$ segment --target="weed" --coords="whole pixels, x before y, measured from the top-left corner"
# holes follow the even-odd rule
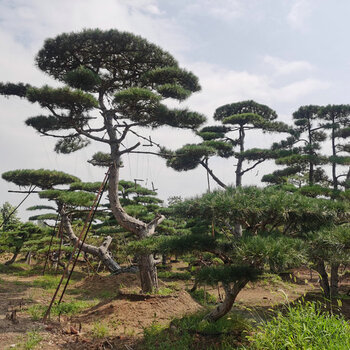
[[[191,292],[190,293],[193,299],[197,301],[199,304],[204,305],[212,304],[216,304],[217,301],[215,297],[211,294],[207,292],[203,289],[196,289],[195,291]]]
[[[33,349],[40,343],[43,338],[42,337],[37,331],[33,330],[33,331],[27,333],[27,339],[24,344],[24,349],[28,350]]]
[[[173,289],[165,287],[162,287],[158,289],[158,290],[154,293],[158,295],[162,295],[164,296],[172,294],[174,291]]]
[[[5,274],[14,274],[24,270],[23,264],[12,264],[10,265],[0,264],[0,273]]]
[[[187,271],[183,272],[178,272],[164,271],[160,271],[158,272],[158,276],[159,278],[172,279],[183,280],[187,280],[191,279],[191,273]]]
[[[116,297],[118,294],[118,292],[112,291],[101,291],[98,295],[99,298],[103,299],[107,299]]]
[[[26,333],[26,335],[23,339],[25,339],[19,343],[15,346],[14,347],[12,346],[13,349],[22,350],[30,350],[35,349],[38,344],[42,341],[43,337],[35,330],[34,330]]]
[[[92,329],[91,333],[93,338],[98,338],[100,339],[108,336],[109,334],[109,328],[106,324],[99,322],[95,322]]]
[[[182,288],[180,287],[178,282],[167,282],[167,286],[171,289],[175,291],[178,291]]]
[[[59,304],[54,304],[51,310],[51,314],[57,316],[61,315],[66,315],[71,316],[77,314],[84,309],[95,305],[99,302],[97,301],[79,301],[63,302]],[[46,306],[36,304],[28,307],[27,311],[31,316],[33,320],[38,320],[42,318],[47,310]]]
[[[48,289],[52,289],[56,288],[61,278],[61,276],[58,276],[46,275],[40,277],[34,281],[33,282],[33,286],[47,290]]]
[[[27,308],[27,311],[31,317],[33,321],[37,321],[41,319],[42,318],[44,314],[44,310],[45,310],[43,306],[41,305],[36,304]]]
[[[251,329],[248,322],[238,315],[231,315],[223,318],[214,323],[203,320],[205,313],[201,312],[195,314],[186,316],[180,319],[174,319],[171,324],[170,329],[158,324],[154,321],[151,326],[144,329],[144,341],[145,349],[180,350],[197,348],[195,345],[201,340],[197,336],[201,335],[205,337],[206,349],[228,350],[237,349],[236,336]],[[214,334],[217,337],[207,337]]]
[[[111,327],[115,329],[119,327],[117,326],[121,326],[123,323],[122,321],[118,320],[110,320],[109,323]]]
[[[279,311],[275,317],[270,321],[258,326],[258,332],[248,338],[251,342],[249,346],[245,348],[250,350],[261,349],[271,350],[275,349],[284,350],[295,350],[299,349],[318,350],[334,349],[341,350],[350,349],[350,326],[343,317],[329,314],[328,312],[324,312],[320,303],[308,302],[304,305],[300,303],[296,305],[286,307],[286,312]]]

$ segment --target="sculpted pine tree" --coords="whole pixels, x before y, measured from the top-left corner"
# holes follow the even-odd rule
[[[294,126],[291,132],[291,136],[279,143],[275,143],[272,148],[273,150],[280,149],[284,149],[284,152],[280,152],[280,156],[276,160],[276,164],[284,166],[284,169],[276,171],[263,177],[261,181],[276,184],[286,183],[288,178],[295,176],[299,176],[299,187],[303,186],[302,192],[314,196],[324,192],[320,186],[315,185],[327,183],[328,178],[322,166],[328,162],[328,158],[321,153],[321,145],[327,139],[327,135],[324,130],[325,126],[321,123],[319,115],[320,111],[320,106],[312,105],[302,106],[293,113]]]
[[[342,183],[339,179],[345,176],[347,180],[350,179],[350,171],[346,174],[342,173],[338,173],[337,169],[340,166],[350,166],[350,159],[349,155],[350,147],[346,142],[346,140],[350,135],[350,105],[328,105],[321,108],[319,112],[319,117],[321,121],[324,121],[323,125],[326,130],[329,129],[330,131],[329,139],[331,140],[331,156],[328,158],[332,168],[332,186],[334,190],[338,190],[340,184],[342,184],[347,187],[346,181]]]
[[[58,220],[57,212],[61,213],[61,221],[69,240],[73,245],[78,244],[82,251],[91,254],[101,260],[104,264],[111,272],[116,273],[121,271],[120,266],[114,261],[108,249],[113,237],[107,236],[99,247],[81,242],[74,232],[69,217],[73,218],[80,217],[81,213],[80,209],[91,206],[96,195],[83,190],[75,191],[78,189],[84,188],[95,189],[81,182],[78,178],[69,174],[63,172],[41,169],[36,170],[26,169],[5,172],[1,175],[3,179],[25,188],[36,188],[40,198],[48,199],[55,202],[54,207],[48,206],[37,206],[29,208],[31,210],[39,210],[44,209],[52,211],[45,214],[30,216],[30,220],[35,221]],[[48,237],[42,234],[43,241],[46,241],[47,253],[49,241],[54,237]],[[63,189],[61,185],[71,185],[73,188]],[[86,210],[82,215],[86,218]]]
[[[217,108],[214,114],[214,119],[221,122],[223,125],[206,126],[197,133],[203,140],[200,144],[187,145],[172,153],[170,152],[165,154],[168,159],[167,164],[177,171],[194,169],[199,165],[203,166],[216,183],[223,188],[227,187],[225,183],[215,175],[213,170],[209,166],[209,159],[215,156],[226,158],[234,156],[237,160],[235,168],[235,183],[237,187],[241,187],[243,175],[250,171],[268,159],[275,158],[276,156],[275,152],[269,149],[255,148],[247,149],[247,132],[252,130],[266,132],[286,132],[290,129],[286,124],[276,121],[277,113],[267,106],[251,101],[243,101],[236,103],[228,104]],[[245,163],[250,163],[249,166],[244,167]]]
[[[286,132],[290,129],[286,124],[276,121],[277,117],[276,112],[265,105],[260,104],[253,101],[243,101],[241,102],[224,105],[216,109],[214,115],[214,119],[221,122],[224,125],[208,126],[203,128],[198,134],[203,140],[202,144],[192,145],[187,145],[181,148],[174,153],[168,152],[168,159],[167,164],[177,170],[186,170],[193,169],[199,165],[203,166],[216,183],[223,188],[227,187],[225,183],[217,177],[209,166],[209,159],[214,156],[225,158],[235,157],[237,161],[235,165],[235,183],[237,187],[241,187],[244,174],[252,170],[265,161],[272,158],[276,158],[276,152],[269,149],[255,148],[247,149],[247,142],[246,133],[252,130],[266,132]],[[241,225],[235,224],[235,231],[238,236],[242,236],[242,229]],[[246,163],[250,164],[244,168]]]
[[[350,158],[347,154],[350,150],[348,144],[344,141],[350,135],[349,126],[350,105],[329,105],[324,107],[312,105],[300,107],[293,115],[295,125],[292,136],[278,144],[274,144],[274,148],[280,147],[291,152],[276,160],[277,164],[286,166],[285,168],[264,176],[262,181],[280,185],[290,183],[283,187],[288,190],[297,191],[307,196],[314,197],[329,197],[333,199],[342,199],[348,197],[346,191],[341,191],[341,184],[346,189],[347,181],[341,182],[340,178],[344,177],[348,178],[348,174],[339,171],[340,166],[350,165]],[[320,276],[320,283],[327,298],[338,295],[338,285],[339,279],[338,272],[340,264],[346,260],[340,252],[342,247],[334,230],[321,232],[316,238],[309,239],[311,261]],[[322,153],[322,148],[328,137],[332,147],[325,146],[323,150],[330,149],[328,156]],[[325,169],[326,164],[331,166],[331,179],[327,175]],[[329,281],[326,264],[330,265],[331,272]],[[327,243],[330,241],[329,237],[333,237],[333,244]]]
[[[101,161],[110,167],[109,194],[111,209],[118,223],[141,240],[154,234],[157,227],[165,218],[161,215],[157,215],[148,223],[127,214],[121,205],[118,192],[119,175],[122,164],[122,156],[133,151],[140,146],[141,142],[136,142],[130,147],[125,147],[126,141],[130,134],[135,135],[134,128],[145,127],[155,128],[165,125],[181,128],[196,128],[205,121],[203,116],[185,109],[170,109],[161,101],[170,98],[181,101],[200,89],[197,78],[191,73],[179,67],[177,62],[170,54],[140,37],[132,34],[115,30],[104,31],[98,30],[85,30],[79,33],[63,34],[46,41],[36,57],[37,66],[65,86],[56,88],[45,86],[38,88],[22,84],[0,84],[0,92],[4,95],[16,95],[37,103],[45,109],[47,114],[30,118],[26,121],[27,125],[34,127],[40,134],[58,138],[55,150],[62,153],[69,153],[85,147],[89,142],[94,141],[104,144],[109,147],[109,154],[94,158],[97,162]],[[157,287],[156,267],[152,255],[139,257],[139,265],[143,292],[150,292]]]
[[[174,212],[187,222],[187,228],[191,233],[178,236],[163,237],[159,242],[158,250],[171,253],[203,255],[204,251],[212,257],[212,266],[202,265],[196,277],[198,281],[216,286],[219,282],[223,284],[225,296],[223,301],[205,317],[211,321],[215,321],[222,317],[230,311],[239,293],[247,284],[268,268],[270,272],[277,273],[296,266],[305,262],[306,250],[311,246],[305,242],[308,236],[317,234],[322,230],[339,230],[337,244],[348,242],[350,238],[344,234],[348,227],[334,226],[349,219],[348,204],[324,199],[309,198],[299,194],[287,194],[283,191],[268,187],[263,189],[252,187],[238,187],[210,193],[178,203],[174,208]],[[240,238],[236,235],[234,226],[237,222],[243,227],[243,234]],[[149,239],[150,247],[154,247],[154,242]],[[344,248],[342,253],[346,254]]]
[[[247,149],[246,133],[252,130],[259,130],[263,132],[286,132],[290,129],[286,124],[276,121],[277,117],[276,112],[267,106],[253,101],[245,101],[241,102],[229,104],[217,108],[214,114],[214,119],[223,123],[226,127],[226,139],[234,146],[238,146],[238,151],[234,155],[237,160],[236,171],[235,169],[236,179],[236,187],[242,186],[242,181],[243,175],[268,159],[274,158],[275,154],[268,149],[256,149],[258,148]],[[245,161],[254,164],[244,168]],[[233,132],[234,137],[230,137]]]

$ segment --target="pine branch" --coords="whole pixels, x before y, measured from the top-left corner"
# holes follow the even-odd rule
[[[226,186],[213,172],[203,160],[202,160],[198,163],[200,164],[204,167],[216,183],[223,188],[227,188],[227,184]]]

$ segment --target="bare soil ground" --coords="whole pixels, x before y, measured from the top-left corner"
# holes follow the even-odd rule
[[[24,348],[31,331],[43,338],[34,349],[70,349],[74,350],[87,349],[142,349],[140,342],[144,328],[155,322],[167,325],[173,318],[198,311],[202,308],[188,293],[185,289],[189,282],[179,281],[162,281],[160,286],[173,288],[173,292],[168,295],[146,295],[140,294],[138,277],[134,274],[125,274],[117,276],[97,275],[85,277],[81,274],[75,279],[66,294],[65,301],[89,301],[94,304],[73,316],[52,317],[50,323],[44,324],[40,321],[34,321],[27,310],[33,305],[48,305],[54,291],[52,288],[45,289],[33,282],[42,279],[41,275],[29,276],[17,276],[13,273],[5,273],[3,268],[0,277],[0,350]],[[314,296],[319,292],[316,272],[311,277],[309,270],[305,269],[294,270],[293,276],[286,276],[284,281],[272,276],[254,284],[249,284],[238,296],[235,309],[248,314],[253,308],[255,313],[261,314],[272,307],[276,307],[286,301],[286,296],[290,302],[306,294],[306,298]],[[342,289],[344,296],[342,307],[344,315],[350,318],[350,300],[345,295],[350,285],[350,278],[342,280]],[[206,287],[206,291],[218,297],[222,290]],[[180,264],[177,268],[181,270]]]

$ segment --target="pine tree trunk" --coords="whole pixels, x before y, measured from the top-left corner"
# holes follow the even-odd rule
[[[339,268],[340,264],[332,264],[331,267],[331,281],[330,292],[331,298],[333,298],[337,296],[339,291]]]
[[[235,300],[235,296],[230,292],[228,292],[225,287],[225,297],[222,303],[218,306],[205,317],[205,319],[211,322],[215,322],[216,321],[225,315],[231,310]]]
[[[337,165],[335,161],[333,159],[332,164],[332,174],[333,186],[334,190],[337,190],[338,188],[338,181],[336,167]],[[337,149],[335,141],[336,137],[335,132],[335,128],[333,126],[332,130],[331,140],[332,144],[332,156],[335,157],[337,156]],[[332,117],[332,125],[334,126],[335,124],[335,120],[333,115]]]
[[[222,303],[221,303],[213,310],[207,315],[206,315],[204,319],[210,321],[210,322],[214,322],[226,315],[230,310],[231,310],[236,298],[239,293],[244,287],[248,282],[248,280],[243,280],[236,283],[235,283],[232,288],[229,284],[223,284],[224,291],[225,293],[225,297]]]
[[[30,250],[26,255],[26,263],[29,265],[31,265],[32,252]]]
[[[328,277],[325,267],[324,261],[319,261],[316,266],[316,271],[319,273],[320,285],[323,291],[325,298],[330,299],[330,289]]]
[[[119,179],[119,170],[121,161],[119,156],[114,154],[114,152],[118,153],[118,151],[113,149],[111,145],[112,152],[111,153],[112,159],[116,159],[110,169],[109,188],[109,197],[112,213],[119,224],[124,228],[135,235],[137,240],[142,240],[153,235],[157,227],[165,218],[163,215],[157,214],[151,222],[147,223],[144,222],[127,214],[120,204],[118,189]],[[142,255],[138,257],[138,263],[140,274],[142,291],[145,293],[149,293],[158,289],[157,269],[152,255]]]
[[[62,208],[61,213],[61,218],[64,229],[68,235],[70,240],[74,246],[79,242],[77,246],[84,252],[92,255],[99,258],[100,260],[107,268],[111,273],[118,273],[122,272],[122,268],[120,266],[112,257],[108,249],[112,241],[112,237],[107,236],[100,247],[97,247],[89,244],[83,243],[83,244],[75,234],[71,225],[70,221],[67,216],[67,215]]]
[[[127,150],[120,151],[119,148],[123,137],[118,138],[116,131],[113,125],[114,111],[108,111],[105,107],[101,95],[100,97],[100,102],[103,112],[105,126],[109,137],[110,153],[112,163],[109,169],[109,180],[108,191],[111,210],[118,224],[129,232],[134,234],[139,241],[153,235],[157,227],[165,218],[163,215],[157,214],[151,222],[146,223],[138,219],[127,214],[120,203],[119,194],[119,188],[120,168],[122,164],[122,160],[121,157],[123,153],[129,152],[140,145],[139,142]],[[156,290],[158,287],[157,272],[154,262],[153,256],[140,256],[138,258],[141,281],[141,287],[143,292],[150,292]]]
[[[108,236],[103,243],[98,249],[98,255],[103,264],[107,267],[107,269],[113,273],[118,273],[122,270],[119,264],[115,261],[111,255],[111,254],[108,249],[109,246],[112,241],[112,238]]]
[[[145,293],[151,293],[158,289],[158,285],[157,270],[153,255],[141,255],[139,256],[138,257],[138,262],[141,284],[142,292]]]
[[[17,257],[19,253],[19,251],[16,251],[13,255],[11,259],[9,261],[5,262],[5,265],[9,265],[13,264],[16,260]]]
[[[165,266],[167,265],[167,255],[166,254],[162,254],[162,265]]]

